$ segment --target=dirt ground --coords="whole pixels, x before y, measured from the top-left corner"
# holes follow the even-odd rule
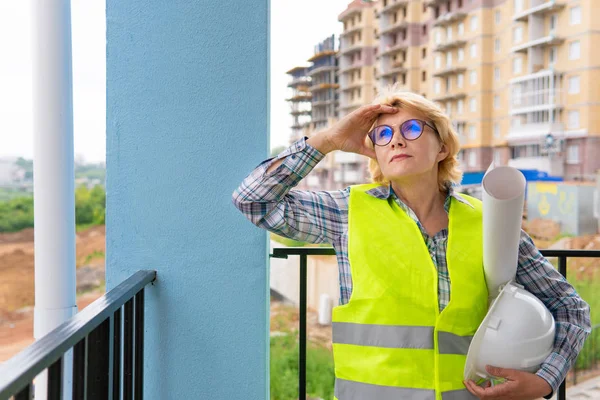
[[[20,232],[0,234],[0,362],[4,361],[32,342],[33,338],[34,270],[34,236],[33,229],[27,229]],[[78,296],[78,305],[80,310],[103,294],[104,276],[104,266],[105,232],[104,225],[88,229],[77,234],[76,241],[77,287],[79,293],[86,292]]]

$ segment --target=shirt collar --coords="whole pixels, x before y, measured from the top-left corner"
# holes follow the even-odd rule
[[[396,195],[393,191],[391,184],[386,185],[381,185],[367,191],[366,193],[374,197],[379,199],[386,200],[393,196],[399,200],[403,205],[403,203]],[[446,198],[445,205],[446,210],[448,210],[451,197],[458,201],[469,206],[469,207],[474,208],[461,194],[456,192],[453,187],[450,187]]]

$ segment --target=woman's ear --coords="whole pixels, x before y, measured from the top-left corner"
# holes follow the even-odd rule
[[[439,150],[437,158],[438,162],[439,162],[447,158],[449,154],[448,146],[442,143],[440,150]]]

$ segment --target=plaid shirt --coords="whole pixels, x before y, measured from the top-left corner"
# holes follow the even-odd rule
[[[307,143],[303,137],[275,158],[264,161],[247,177],[233,194],[233,204],[255,225],[287,238],[310,243],[330,243],[335,249],[339,268],[340,304],[347,304],[352,291],[352,281],[348,256],[348,205],[350,189],[320,192],[292,190],[325,156]],[[528,235],[522,230],[516,281],[541,300],[552,313],[556,322],[556,336],[553,351],[543,364],[537,374],[546,380],[556,392],[582,347],[591,330],[589,305],[578,296],[575,290],[549,262],[539,252]],[[382,186],[368,191],[372,196],[382,199],[392,198],[418,225],[438,273],[438,295],[440,312],[450,301],[450,283],[446,259],[448,230],[444,229],[433,236],[428,235],[414,212],[401,201],[389,186]],[[459,194],[449,190],[444,207],[448,213],[451,197],[468,204]],[[267,174],[268,167],[277,159],[285,159],[277,169]]]

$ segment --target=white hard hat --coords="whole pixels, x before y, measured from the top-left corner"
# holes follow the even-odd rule
[[[493,302],[485,318],[474,336],[469,348],[466,361],[464,375],[465,379],[479,381],[492,378],[485,369],[486,365],[504,368],[515,369],[535,373],[552,351],[555,335],[555,322],[553,316],[540,300],[517,284],[511,281],[504,286],[498,296]]]

